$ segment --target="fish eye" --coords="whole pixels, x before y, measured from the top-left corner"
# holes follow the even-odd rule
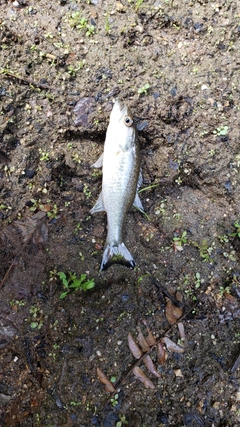
[[[132,118],[128,116],[126,116],[124,120],[125,125],[129,127],[132,126],[133,122]]]

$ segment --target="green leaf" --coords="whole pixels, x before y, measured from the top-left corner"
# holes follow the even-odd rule
[[[65,288],[68,288],[68,281],[66,277],[66,274],[63,272],[59,272],[58,275],[63,284]]]
[[[34,329],[38,327],[38,322],[32,322],[30,325],[31,328]]]
[[[60,299],[63,299],[68,295],[69,291],[67,291],[60,294]]]

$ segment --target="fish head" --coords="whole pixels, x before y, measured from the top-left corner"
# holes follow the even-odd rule
[[[111,140],[111,144],[122,147],[122,149],[127,149],[135,145],[137,134],[136,128],[134,122],[130,108],[125,104],[118,100],[116,100],[113,107],[110,117],[110,122],[108,128],[108,132],[109,140]]]

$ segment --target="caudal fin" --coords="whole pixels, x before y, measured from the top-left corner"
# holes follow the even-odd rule
[[[100,271],[106,270],[113,264],[119,264],[127,266],[129,268],[133,269],[135,265],[135,262],[131,254],[123,243],[116,245],[107,245],[107,246],[104,251],[102,260],[100,268]]]

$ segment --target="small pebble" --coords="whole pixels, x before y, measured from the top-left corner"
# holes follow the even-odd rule
[[[125,12],[126,12],[126,8],[121,2],[117,2],[116,5],[116,9],[117,11],[122,13]]]

